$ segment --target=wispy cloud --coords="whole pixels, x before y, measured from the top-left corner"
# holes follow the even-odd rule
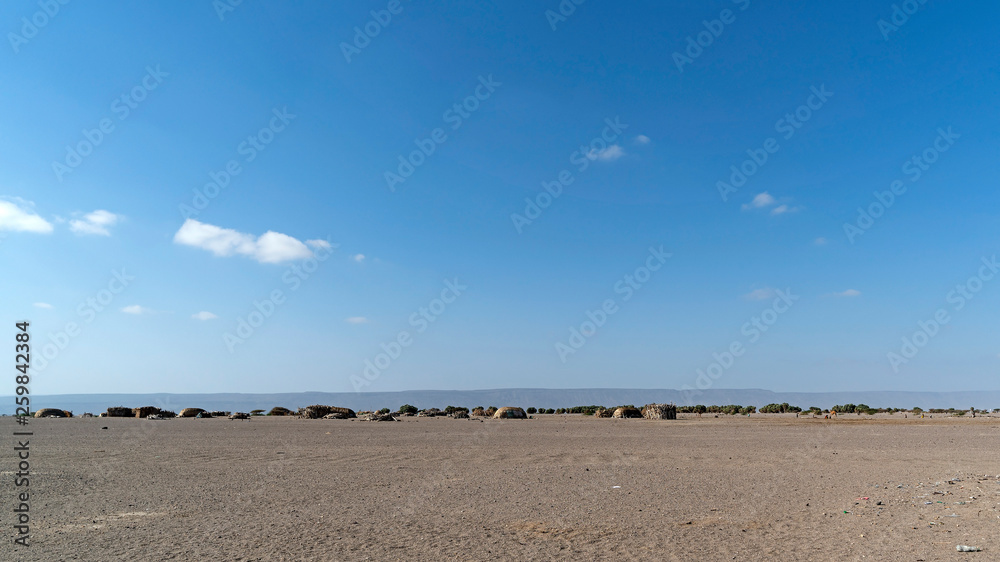
[[[129,314],[138,315],[145,314],[149,314],[153,312],[153,310],[143,307],[139,305],[130,305],[121,309],[122,312]]]
[[[35,307],[45,309],[52,309],[53,307],[51,304],[42,302],[37,302],[33,304]]]
[[[626,153],[623,150],[620,145],[615,144],[601,150],[592,149],[587,155],[588,158],[592,160],[611,161],[618,159]]]
[[[819,237],[814,240],[814,244],[817,245],[823,245],[827,244],[827,239],[824,237]]]
[[[651,140],[648,136],[640,134],[635,137],[634,142],[639,145],[644,145],[648,144]]]
[[[757,289],[743,296],[745,299],[755,301],[764,300],[773,297],[775,293],[774,289],[770,288],[760,288],[762,289]]]
[[[365,259],[365,255],[360,253],[355,255],[354,255],[352,259],[357,262],[360,263],[364,261]]]
[[[34,203],[18,198],[10,200],[0,200],[0,231],[28,232],[39,233],[50,233],[54,230],[52,224],[42,218],[33,211]]]
[[[204,321],[210,320],[219,318],[218,316],[210,312],[206,311],[201,311],[191,316],[194,319]]]
[[[370,321],[365,317],[357,316],[359,317],[350,317],[345,319],[346,322],[352,324],[364,324]]]
[[[742,210],[748,210],[756,208],[763,208],[775,205],[777,203],[773,196],[772,196],[767,192],[762,192],[755,196],[749,204],[742,205]]]
[[[87,214],[81,219],[74,219],[69,222],[70,230],[77,235],[91,235],[110,236],[110,232],[108,228],[115,225],[121,218],[120,216],[105,210],[96,210]]]
[[[174,236],[174,243],[200,248],[209,251],[217,256],[245,255],[262,263],[279,263],[312,257],[313,253],[306,244],[295,238],[278,232],[269,231],[258,237],[231,229],[223,228],[188,218]],[[312,247],[328,247],[330,243],[320,240],[309,240]]]
[[[860,291],[853,289],[849,289],[847,290],[833,293],[831,296],[838,297],[856,297],[861,295]]]

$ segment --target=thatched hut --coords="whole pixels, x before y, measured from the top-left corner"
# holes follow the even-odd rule
[[[226,417],[228,416],[232,413],[228,411],[212,411],[210,413],[212,417]]]
[[[324,418],[327,414],[334,413],[340,413],[349,418],[354,418],[358,416],[353,410],[346,408],[327,406],[329,405],[314,405],[306,407],[303,411],[303,416],[308,419],[317,419]]]
[[[645,419],[659,419],[676,420],[676,405],[672,404],[647,404],[642,409],[642,414]]]
[[[34,417],[37,418],[55,417],[60,418],[72,417],[72,414],[67,415],[67,411],[51,408],[43,408],[35,412]]]
[[[279,407],[273,407],[268,413],[269,416],[287,416],[292,415],[292,411],[290,409],[278,406]]]
[[[132,409],[126,407],[121,406],[117,407],[108,407],[105,417],[135,417]]]
[[[472,410],[471,415],[471,416],[478,417],[485,417],[487,416],[486,412],[483,408],[477,407]]]
[[[639,409],[632,407],[618,407],[613,413],[612,418],[639,418],[643,417],[641,412]]]
[[[233,420],[237,419],[241,419],[250,420],[250,414],[243,412],[235,412],[228,416],[228,419]]]
[[[198,416],[201,414],[209,414],[204,409],[198,408],[184,408],[178,413],[179,417],[186,418],[193,418]]]
[[[470,417],[468,412],[464,410],[457,410],[453,412],[452,417],[455,419],[469,419],[469,416]]]
[[[598,418],[611,418],[613,414],[613,410],[602,408],[600,409],[595,411],[594,416]]]
[[[159,414],[160,410],[158,407],[152,406],[145,406],[145,407],[132,408],[133,416],[137,418],[146,418],[150,416],[150,415]]]
[[[493,415],[493,419],[526,419],[527,415],[523,409],[519,407],[501,407]]]
[[[169,419],[177,417],[177,415],[175,412],[168,410],[162,410],[162,409],[157,413],[160,417],[165,419]]]

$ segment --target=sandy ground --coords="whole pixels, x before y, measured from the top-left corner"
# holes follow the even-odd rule
[[[640,559],[645,560],[1000,560],[1000,418],[903,419],[899,413],[890,419],[862,420],[850,415],[834,421],[778,416],[688,418],[674,421],[596,419],[577,415],[549,415],[531,420],[461,420],[409,417],[398,423],[270,418],[152,421],[129,419],[31,419],[31,547],[0,546],[0,560],[402,560],[431,555],[442,560]],[[12,538],[13,440],[4,453],[0,485],[5,533]],[[957,553],[956,544],[981,546],[985,552]],[[1,420],[6,436],[18,429],[9,417]]]

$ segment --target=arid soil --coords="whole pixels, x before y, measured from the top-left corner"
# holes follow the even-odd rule
[[[674,421],[598,419],[576,415],[548,415],[529,420],[462,420],[408,417],[397,423],[285,418],[148,420],[126,419],[30,419],[31,547],[15,549],[9,539],[0,549],[0,560],[75,560],[571,560],[1000,560],[1000,418],[912,418],[898,414],[878,420],[847,416],[835,420],[759,415],[748,417],[688,417]],[[0,480],[5,533],[12,538],[14,442],[9,438]],[[6,436],[19,429],[8,416],[0,422]],[[956,553],[957,544],[980,546],[984,552]]]

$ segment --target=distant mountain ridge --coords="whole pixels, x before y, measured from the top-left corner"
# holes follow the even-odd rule
[[[32,395],[32,411],[47,407],[70,410],[77,414],[88,412],[96,414],[114,406],[134,407],[151,405],[176,411],[186,407],[198,407],[211,410],[248,411],[282,406],[293,409],[314,404],[325,404],[361,410],[372,410],[386,407],[394,409],[404,404],[411,404],[421,408],[454,406],[509,406],[559,408],[593,404],[606,406],[671,402],[681,405],[722,405],[733,404],[761,406],[771,403],[787,403],[805,408],[815,406],[826,409],[836,404],[866,404],[871,407],[985,409],[1000,408],[1000,391],[962,391],[940,392],[880,391],[806,393],[798,392],[777,392],[759,389],[711,389],[693,392],[667,389],[557,389],[516,388],[480,390],[418,390],[391,392],[334,393],[318,392],[244,394],[240,393],[192,394],[156,393],[144,394],[90,394]],[[14,396],[0,397],[0,413],[9,415],[15,412]]]

